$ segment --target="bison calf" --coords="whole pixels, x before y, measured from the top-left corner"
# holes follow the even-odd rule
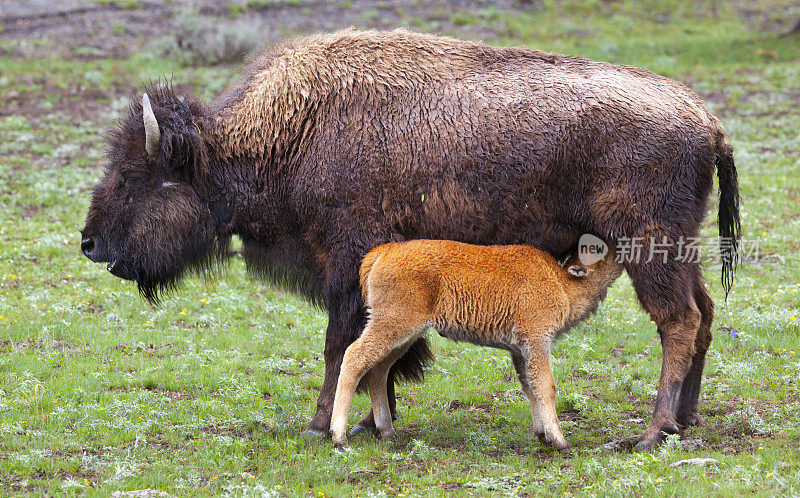
[[[621,275],[622,267],[610,253],[604,260],[584,266],[574,257],[563,268],[548,253],[528,245],[478,246],[451,241],[416,240],[382,245],[367,254],[359,268],[363,299],[370,311],[368,323],[362,335],[346,350],[336,391],[331,426],[332,439],[337,446],[346,444],[347,417],[355,390],[362,377],[366,375],[375,423],[382,437],[392,437],[394,433],[387,395],[387,375],[391,366],[430,326],[445,337],[508,350],[524,391],[530,402],[535,431],[540,440],[562,450],[569,448],[557,420],[555,406],[555,385],[549,362],[550,346],[559,336],[595,310],[607,289]]]

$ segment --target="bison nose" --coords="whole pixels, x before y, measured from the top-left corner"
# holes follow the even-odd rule
[[[94,255],[95,250],[96,246],[94,240],[90,237],[86,237],[81,242],[81,249],[85,256],[89,259],[96,262]]]

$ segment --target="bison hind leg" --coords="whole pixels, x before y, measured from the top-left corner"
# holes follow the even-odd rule
[[[702,279],[702,275],[699,267],[694,267],[694,283],[695,289],[694,298],[701,314],[701,321],[695,341],[695,352],[693,356],[691,366],[684,380],[680,396],[676,422],[683,426],[699,426],[704,424],[703,418],[698,411],[698,405],[702,374],[704,367],[706,355],[712,341],[712,332],[711,328],[714,316],[714,304],[709,295]]]
[[[626,266],[639,300],[657,326],[662,345],[662,365],[653,417],[650,424],[640,438],[637,449],[649,448],[664,441],[664,434],[673,434],[679,432],[678,409],[685,378],[689,375],[697,349],[697,338],[703,317],[695,298],[695,265],[676,261],[672,258],[661,260],[657,258],[645,263],[630,263]],[[698,379],[703,365],[698,364]]]

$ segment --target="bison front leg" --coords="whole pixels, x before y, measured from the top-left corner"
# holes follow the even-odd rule
[[[303,436],[312,439],[326,437],[329,431],[333,403],[343,357],[347,348],[361,334],[365,321],[365,317],[359,289],[357,281],[351,281],[348,285],[342,286],[345,290],[336,290],[330,287],[326,293],[326,304],[329,314],[329,320],[326,332],[324,355],[325,363],[325,372],[323,384],[317,403],[316,412]]]
[[[335,387],[338,381],[343,355],[336,345],[338,337],[334,338],[333,333],[338,335],[339,331],[334,324],[334,320],[330,318],[326,332],[326,344],[324,352],[325,366],[325,371],[323,385],[317,401],[316,412],[303,434],[305,438],[312,439],[321,438],[327,436],[335,393]]]
[[[329,314],[329,320],[326,334],[324,355],[325,363],[325,374],[322,389],[318,398],[316,412],[303,436],[310,439],[325,437],[329,432],[331,416],[335,393],[343,357],[346,350],[360,335],[366,323],[366,318],[357,273],[361,258],[352,255],[342,259],[349,262],[338,266],[341,270],[332,273],[327,282],[324,296],[325,304]],[[415,341],[404,355],[397,360],[390,370],[387,383],[388,404],[394,421],[397,417],[396,408],[395,383],[398,379],[421,381],[424,376],[424,367],[434,359],[426,338],[420,337]],[[356,433],[376,430],[371,410],[356,426]]]

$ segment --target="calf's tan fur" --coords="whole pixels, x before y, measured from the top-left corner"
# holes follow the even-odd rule
[[[347,419],[354,393],[362,377],[366,375],[376,427],[383,438],[395,436],[387,396],[387,375],[391,366],[428,327],[434,327],[443,337],[509,350],[524,392],[530,402],[535,431],[540,440],[562,450],[570,448],[558,423],[555,407],[555,385],[549,362],[550,347],[558,337],[592,312],[622,271],[612,251],[603,260],[591,265],[581,265],[575,256],[563,268],[548,253],[528,245],[479,246],[444,240],[414,240],[409,242],[383,244],[365,255],[360,271],[363,299],[370,311],[369,319],[363,334],[346,350],[336,390],[331,426],[334,445],[346,445]]]

